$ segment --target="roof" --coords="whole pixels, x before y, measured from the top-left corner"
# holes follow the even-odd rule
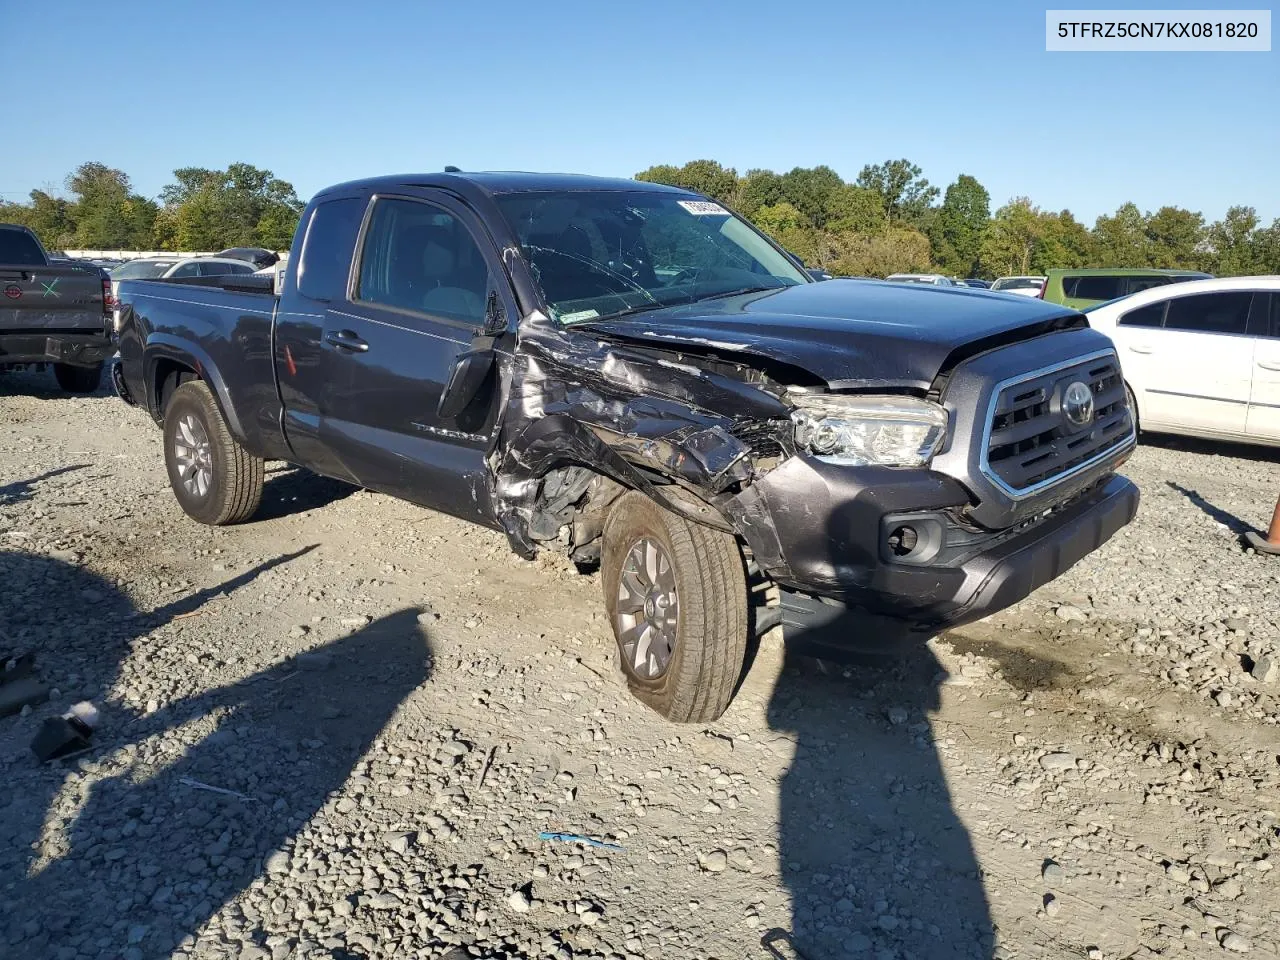
[[[323,190],[322,194],[355,188],[386,190],[407,186],[461,188],[470,187],[489,196],[519,192],[548,191],[634,191],[659,192],[689,195],[692,191],[660,184],[621,178],[599,177],[575,174],[489,171],[485,172],[455,172],[391,175],[346,182]]]
[[[1053,268],[1047,272],[1052,275],[1065,276],[1124,276],[1165,275],[1172,276],[1193,275],[1206,278],[1212,276],[1204,272],[1190,269],[1142,268]]]

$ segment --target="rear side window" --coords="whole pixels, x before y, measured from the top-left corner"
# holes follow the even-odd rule
[[[1221,334],[1245,334],[1253,294],[1247,291],[1200,294],[1173,299],[1169,303],[1165,324],[1166,329]]]
[[[1280,294],[1272,292],[1269,296],[1270,301],[1269,322],[1266,328],[1266,336],[1276,338],[1280,338]]]
[[[1063,277],[1063,286],[1064,296],[1069,299],[1111,300],[1121,296],[1128,292],[1123,289],[1125,278],[1100,276]]]
[[[44,266],[46,261],[36,240],[24,230],[0,229],[0,264],[23,266]]]
[[[351,257],[356,232],[365,207],[365,201],[361,198],[351,197],[317,203],[312,212],[303,241],[297,273],[298,290],[305,297],[320,300],[345,299]]]
[[[1171,278],[1163,275],[1149,275],[1147,276],[1089,276],[1063,277],[1064,297],[1071,299],[1112,300],[1171,282]]]
[[[169,276],[170,279],[193,277],[200,274],[201,265],[194,263],[189,263],[181,266],[174,270]]]
[[[360,301],[467,322],[482,322],[485,310],[485,297],[489,284],[488,269],[478,246],[463,223],[448,211],[433,204],[408,200],[378,199],[364,240],[357,297]]]
[[[1122,315],[1118,322],[1120,326],[1158,327],[1162,325],[1166,305],[1165,302],[1158,302],[1128,312]]]

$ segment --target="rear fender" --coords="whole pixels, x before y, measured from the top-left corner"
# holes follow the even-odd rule
[[[241,421],[233,404],[223,377],[207,352],[193,342],[164,333],[152,333],[147,340],[143,360],[146,389],[146,403],[154,418],[159,422],[163,417],[163,411],[160,407],[160,384],[157,370],[163,361],[174,361],[193,370],[209,386],[230,433],[239,443],[245,444],[247,440]]]

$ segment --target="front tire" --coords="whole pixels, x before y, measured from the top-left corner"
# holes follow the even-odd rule
[[[633,491],[620,498],[612,509],[603,534],[601,570],[607,612],[617,640],[619,667],[633,696],[673,722],[709,722],[721,716],[732,699],[744,665],[748,630],[748,606],[745,571],[741,553],[734,536],[690,521],[667,510],[643,494]]]
[[[247,453],[231,436],[210,389],[204,381],[192,380],[181,384],[172,394],[166,407],[164,421],[164,451],[171,486],[180,505],[187,515],[202,523],[216,526],[240,523],[250,518],[260,506],[264,483],[264,461]]]
[[[100,385],[103,363],[90,367],[73,366],[56,362],[53,366],[56,380],[60,388],[66,392],[76,394],[86,394],[95,392]]]

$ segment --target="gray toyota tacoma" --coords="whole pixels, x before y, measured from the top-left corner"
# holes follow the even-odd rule
[[[599,569],[622,672],[635,695],[672,721],[706,721],[724,712],[740,679],[750,633],[780,623],[789,641],[865,646],[905,625],[919,636],[998,611],[1064,572],[1132,519],[1139,503],[1135,485],[1115,473],[1136,442],[1113,344],[1073,309],[961,287],[933,288],[840,279],[815,282],[801,265],[748,223],[705,197],[658,185],[570,176],[448,172],[355,181],[320,192],[305,210],[278,291],[269,276],[122,282],[119,291],[116,390],[162,425],[170,485],[187,514],[209,525],[248,521],[260,503],[265,459],[285,460],[502,531],[520,556],[555,548]]]

